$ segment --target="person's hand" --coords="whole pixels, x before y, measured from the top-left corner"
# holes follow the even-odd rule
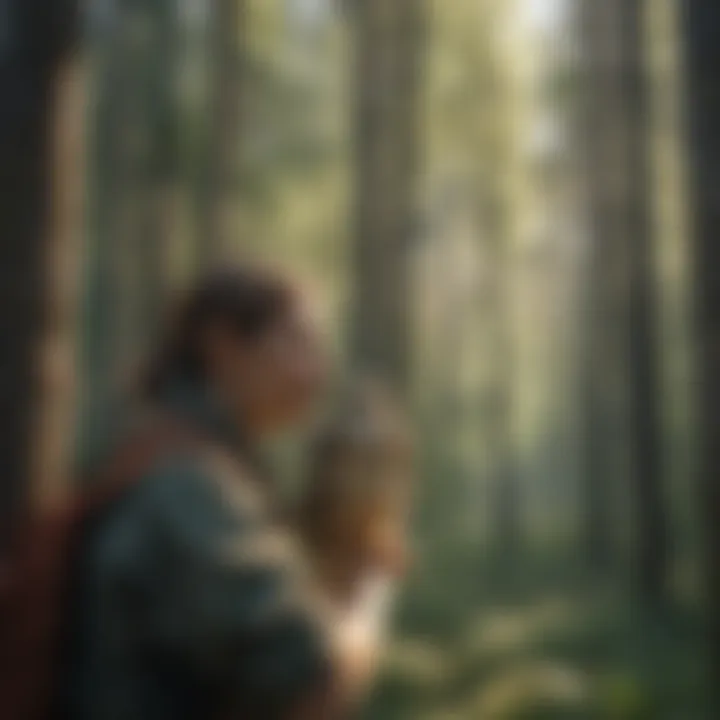
[[[340,684],[349,703],[354,704],[360,701],[366,695],[375,676],[379,655],[380,635],[377,630],[377,619],[370,608],[355,608],[337,623],[335,637],[335,648],[336,662]]]

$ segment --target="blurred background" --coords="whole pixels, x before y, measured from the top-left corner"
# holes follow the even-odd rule
[[[381,369],[406,396],[419,435],[422,460],[416,519],[416,565],[406,585],[375,698],[366,712],[372,720],[508,719],[711,720],[720,716],[711,689],[720,686],[720,533],[716,520],[720,495],[720,392],[714,364],[720,349],[720,253],[712,237],[720,212],[720,101],[713,75],[720,67],[720,7],[712,0],[98,0],[87,3],[0,1],[0,257],[2,548],[17,517],[51,506],[74,490],[61,471],[78,448],[84,453],[117,391],[158,333],[168,301],[200,271],[240,252],[281,263],[315,288],[343,367]]]

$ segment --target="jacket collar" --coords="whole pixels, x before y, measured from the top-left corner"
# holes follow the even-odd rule
[[[266,469],[258,451],[249,440],[240,423],[235,419],[227,406],[218,395],[205,385],[194,380],[183,379],[173,381],[161,395],[161,405],[169,411],[190,424],[213,441],[221,445],[248,465],[260,475],[266,475]]]

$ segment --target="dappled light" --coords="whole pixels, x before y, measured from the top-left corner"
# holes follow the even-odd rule
[[[0,439],[0,608],[12,608],[0,659],[0,719],[50,720],[13,709],[13,684],[35,705],[57,700],[86,708],[67,720],[110,720],[98,707],[118,709],[117,719],[186,720],[189,688],[202,688],[204,712],[232,697],[234,717],[288,720],[336,720],[338,707],[371,720],[716,720],[720,715],[720,247],[716,239],[720,217],[720,4],[715,0],[111,0],[0,1],[0,287],[0,414],[7,422]],[[175,430],[170,463],[149,453],[136,462],[124,439],[167,425]],[[73,653],[43,694],[34,681],[60,636]],[[289,604],[285,582],[303,598],[300,627],[265,638]],[[143,479],[163,472],[171,478],[147,499]],[[238,592],[259,567],[268,585]],[[202,472],[213,475],[212,493],[192,486]],[[35,576],[27,597],[16,577],[28,568]],[[108,473],[125,492],[102,493]],[[254,633],[272,649],[258,661]],[[123,472],[98,472],[117,455]]]

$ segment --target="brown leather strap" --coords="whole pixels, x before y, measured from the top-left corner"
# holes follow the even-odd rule
[[[151,426],[142,428],[136,431],[115,450],[94,475],[85,496],[75,506],[76,513],[84,516],[106,505],[139,480],[162,458],[176,451],[200,446],[204,444],[203,439],[195,429],[170,417],[163,417],[156,420]]]

